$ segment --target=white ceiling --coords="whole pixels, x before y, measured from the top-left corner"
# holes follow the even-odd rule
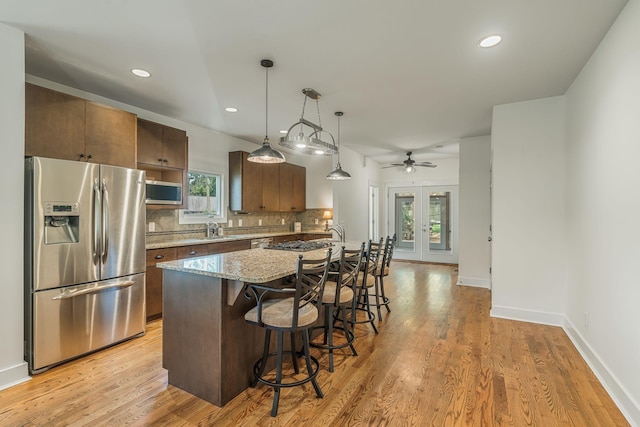
[[[300,118],[304,96],[300,90],[309,86],[323,95],[319,101],[322,125],[336,135],[335,111],[345,111],[341,121],[341,144],[383,163],[402,161],[410,149],[416,161],[455,156],[460,138],[490,134],[492,107],[497,104],[563,95],[628,0],[394,0],[56,0],[0,0],[0,21],[26,32],[26,73],[261,144],[265,131],[265,72],[259,61],[266,57],[276,63],[269,73],[269,136],[276,147],[280,129],[286,129]],[[477,48],[478,39],[491,34],[501,34],[505,41],[490,50]],[[150,79],[135,78],[129,71],[140,67],[153,73]],[[313,102],[304,117],[317,123],[317,113]],[[226,106],[238,107],[237,114],[224,112]]]

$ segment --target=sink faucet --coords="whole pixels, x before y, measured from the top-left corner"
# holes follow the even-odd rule
[[[217,237],[219,234],[219,225],[218,223],[213,221],[209,221],[207,224],[206,232],[208,233],[206,234],[207,238],[210,238]]]
[[[344,227],[343,226],[338,224],[335,224],[331,226],[326,228],[326,231],[332,231],[330,230],[336,231],[337,234],[343,244],[344,244],[346,240],[346,236]]]

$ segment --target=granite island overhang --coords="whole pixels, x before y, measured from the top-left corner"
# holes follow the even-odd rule
[[[168,369],[168,383],[219,406],[223,406],[249,386],[253,377],[253,365],[262,353],[264,335],[262,329],[245,323],[244,314],[254,306],[255,302],[244,297],[243,292],[247,283],[257,283],[281,286],[284,278],[295,274],[297,260],[300,255],[307,259],[322,259],[326,254],[326,248],[304,252],[283,251],[268,249],[252,249],[160,263],[156,266],[163,269],[163,368]],[[342,244],[335,241],[332,250],[332,259],[339,259]],[[347,249],[359,248],[362,242],[346,242]]]

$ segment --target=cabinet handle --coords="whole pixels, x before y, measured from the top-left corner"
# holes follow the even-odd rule
[[[192,251],[191,250],[190,255],[195,255],[198,253],[196,251]]]
[[[155,259],[163,259],[164,257],[164,255],[161,255],[159,254],[155,256]]]
[[[81,159],[85,157],[83,153],[80,153],[79,158]]]
[[[296,208],[294,207],[292,207],[291,210],[296,210]]]
[[[92,159],[92,155],[90,153],[87,157],[88,159]]]
[[[158,158],[158,161],[161,162],[164,160],[162,158]]]
[[[164,163],[167,163],[169,161],[166,159],[162,159],[163,164]]]

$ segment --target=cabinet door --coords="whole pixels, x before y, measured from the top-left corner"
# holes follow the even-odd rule
[[[286,163],[281,163],[279,170],[279,180],[280,188],[279,192],[280,196],[280,211],[285,212],[292,212],[294,204],[293,197],[293,165]]]
[[[186,135],[186,131],[181,130],[166,126],[163,126],[163,130],[162,145],[163,149],[162,154],[162,162],[164,167],[167,167],[179,169],[185,169],[187,156],[186,151],[186,143],[187,139]]]
[[[156,262],[172,261],[176,259],[176,248],[163,248],[161,249],[151,249],[146,251],[146,294],[145,298],[146,306],[146,315],[147,321],[162,317],[163,296],[162,283],[162,269],[155,267]]]
[[[30,84],[26,84],[25,89],[25,156],[38,156],[71,160],[81,160],[81,156],[84,152],[85,126],[85,100]]]
[[[263,169],[262,164],[251,162],[247,160],[248,153],[242,152],[242,210],[248,212],[260,212],[263,208]]]
[[[292,210],[296,212],[304,212],[306,209],[306,168],[299,166],[293,165],[292,193]]]
[[[86,101],[85,154],[88,160],[92,162],[130,168],[136,168],[136,115],[128,112]]]
[[[163,151],[162,144],[163,146],[163,126],[156,123],[140,119],[137,119],[137,161],[140,163],[159,166],[162,165]]]
[[[280,182],[279,171],[281,164],[262,164],[262,211],[275,212],[280,211]]]

